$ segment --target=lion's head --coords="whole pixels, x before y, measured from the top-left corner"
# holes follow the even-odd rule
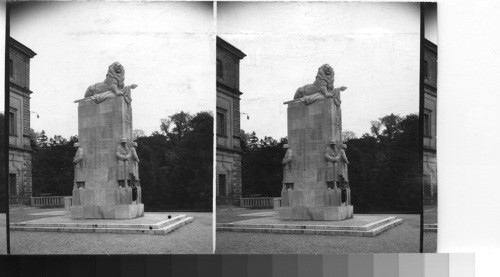
[[[326,83],[327,87],[329,91],[333,89],[334,77],[334,71],[332,67],[327,64],[324,64],[318,69],[318,73],[316,77],[316,82]]]
[[[323,64],[318,70],[318,76],[325,77],[329,79],[333,79],[334,77],[334,71],[332,67],[327,64]]]
[[[119,62],[115,62],[109,66],[108,71],[108,75],[109,73],[123,76],[125,72],[124,68]]]
[[[123,66],[118,62],[115,62],[109,66],[108,71],[106,77],[109,78],[116,80],[117,84],[119,88],[122,88],[124,84],[124,77],[125,71]]]

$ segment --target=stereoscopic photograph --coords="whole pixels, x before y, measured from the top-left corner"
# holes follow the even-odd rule
[[[9,151],[8,187],[10,220],[10,247],[13,254],[213,254],[213,112],[215,105],[213,88],[215,72],[215,42],[212,2],[24,2],[7,4],[10,27],[8,45],[10,100],[8,113]]]
[[[426,187],[428,210],[432,211],[435,197],[435,133],[435,111],[427,107],[423,116],[421,106],[421,64],[425,64],[426,87],[435,102],[436,55],[426,55],[426,63],[421,60],[422,44],[436,50],[436,41],[422,41],[421,17],[423,12],[420,3],[270,2],[219,2],[217,6],[217,96],[216,127],[217,146],[216,175],[216,254],[267,254],[421,252],[421,243],[424,179]],[[422,115],[426,126],[425,141],[430,154],[423,161],[421,125]],[[434,238],[424,241],[424,248],[435,251],[436,240],[434,232]],[[425,177],[422,172],[423,162],[428,162]],[[435,18],[429,29],[435,28]]]

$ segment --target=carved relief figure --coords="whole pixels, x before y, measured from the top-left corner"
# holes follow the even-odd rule
[[[138,164],[140,160],[139,159],[136,151],[136,147],[138,146],[137,142],[133,142],[132,144],[132,148],[130,150],[130,166],[131,170],[130,174],[133,174],[134,178],[138,181],[139,181],[139,168],[138,170],[139,165]]]
[[[291,149],[289,149],[289,145],[284,143],[283,148],[287,150],[286,151],[285,155],[282,161],[283,171],[283,184],[285,185],[284,189],[289,190],[293,190],[293,186],[294,182],[292,174],[292,164],[293,154]]]
[[[346,148],[347,150],[347,145],[342,143],[342,147],[339,151],[338,156],[338,170],[337,174],[339,175],[339,179],[343,179],[342,180],[348,188],[348,181],[349,183],[348,176],[348,170],[347,166],[349,163],[345,151]]]
[[[119,187],[122,188],[126,187],[126,181],[129,177],[129,165],[128,161],[130,160],[130,151],[127,145],[126,146],[127,140],[124,138],[120,140],[120,145],[117,146],[115,156],[116,154],[117,162],[117,178]]]
[[[328,147],[326,148],[325,153],[325,160],[327,161],[326,178],[327,185],[328,189],[337,189],[336,184],[338,180],[338,166],[337,164],[339,160],[339,156],[338,156],[335,148],[336,142],[333,140],[331,140]]]
[[[314,83],[303,86],[298,89],[294,95],[294,99],[298,99],[307,105],[314,103],[316,100],[328,97],[329,98],[333,98],[336,106],[340,106],[341,103],[340,98],[340,92],[345,90],[348,88],[343,86],[339,88],[334,88],[334,69],[327,64],[323,64],[318,70],[318,74],[316,75],[316,79]]]
[[[141,202],[138,192],[139,184],[139,182],[135,177],[133,173],[129,173],[129,184],[132,189],[132,204],[140,204]]]
[[[133,90],[138,86],[134,84],[130,86],[124,86],[125,72],[124,67],[118,62],[116,62],[109,66],[105,81],[100,83],[89,86],[85,94],[85,98],[90,98],[94,101],[98,103],[103,101],[112,95],[117,95],[115,96],[123,95],[128,104],[131,100],[130,93],[132,88]]]
[[[73,160],[74,168],[74,179],[75,187],[73,188],[83,189],[85,186],[84,172],[83,163],[83,149],[81,148],[79,143],[74,143],[74,148],[78,148]]]

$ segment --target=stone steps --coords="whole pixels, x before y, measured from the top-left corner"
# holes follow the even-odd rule
[[[153,230],[155,235],[161,235],[169,233],[176,229],[180,227],[188,224],[192,222],[193,221],[193,217],[187,217],[183,219],[157,230]]]
[[[363,226],[345,226],[323,225],[303,224],[305,225],[281,224],[243,224],[233,223],[217,224],[217,231],[249,232],[264,233],[298,234],[321,235],[353,236],[375,236],[391,228],[403,223],[403,219],[398,219],[394,217],[388,217]]]
[[[51,232],[85,233],[107,233],[130,234],[142,234],[163,235],[172,232],[172,231],[193,221],[193,217],[188,217],[185,215],[179,215],[169,219],[160,221],[153,224],[128,224],[120,223],[116,224],[112,223],[101,224],[83,223],[39,223],[33,222],[11,223],[10,228],[11,231]],[[97,223],[100,220],[96,220]]]
[[[291,224],[284,223],[282,224],[271,224],[273,225],[265,224],[249,224],[234,222],[236,223],[220,223],[216,225],[219,227],[240,227],[263,228],[267,228],[290,229],[306,229],[329,230],[335,229],[342,230],[352,230],[367,231],[389,222],[394,220],[396,217],[388,217],[365,225],[359,226],[338,226],[328,225],[324,224],[324,225],[319,224],[309,225],[303,224],[305,225]]]

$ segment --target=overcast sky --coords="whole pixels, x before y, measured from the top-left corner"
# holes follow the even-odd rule
[[[343,129],[354,131],[358,137],[370,130],[370,122],[391,113],[402,115],[419,112],[419,55],[420,15],[418,3],[329,3],[323,2],[301,3],[232,3],[218,2],[217,11],[217,27],[218,35],[248,55],[241,62],[240,74],[241,104],[241,112],[248,113],[251,119],[242,118],[241,127],[247,132],[256,131],[258,137],[269,136],[279,138],[287,135],[286,107],[283,102],[291,100],[298,87],[314,82],[317,70],[323,63],[329,63],[335,70],[335,87],[347,86],[348,90],[342,93]]]
[[[215,105],[215,42],[212,3],[181,2],[177,3],[114,3],[110,2],[70,3],[58,3],[26,3],[12,8],[11,19],[11,36],[37,53],[31,61],[31,110],[40,114],[40,119],[32,114],[31,127],[36,131],[45,130],[49,136],[60,135],[66,137],[78,134],[77,117],[77,105],[73,101],[82,98],[88,86],[104,80],[109,65],[118,60],[125,68],[125,86],[134,83],[140,85],[132,93],[133,101],[134,129],[142,129],[148,134],[159,129],[160,119],[181,111],[193,113],[212,110]]]

